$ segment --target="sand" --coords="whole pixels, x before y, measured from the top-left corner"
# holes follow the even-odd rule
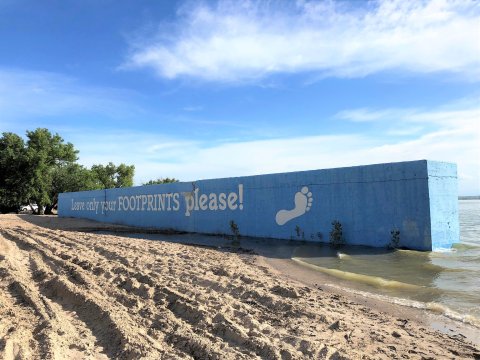
[[[320,286],[297,281],[281,274],[258,255],[235,248],[217,248],[129,238],[120,235],[101,235],[91,230],[102,228],[112,230],[112,226],[83,220],[63,219],[54,216],[0,215],[0,352],[4,359],[256,359],[480,359],[480,349],[462,337],[437,332],[421,323],[387,312],[354,300],[344,294],[326,291]],[[121,226],[113,230],[127,231]]]

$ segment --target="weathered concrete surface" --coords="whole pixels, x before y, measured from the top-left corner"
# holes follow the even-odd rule
[[[342,223],[343,235],[346,243],[379,247],[388,246],[392,241],[392,231],[399,231],[399,246],[419,250],[430,250],[449,246],[459,240],[456,164],[420,160],[416,161],[242,177],[206,180],[179,183],[61,194],[59,200],[59,215],[65,217],[78,217],[119,224],[162,229],[166,228],[189,232],[231,234],[237,228],[240,235],[247,236],[329,242],[333,219]]]

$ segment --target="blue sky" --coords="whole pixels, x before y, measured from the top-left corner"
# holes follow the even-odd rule
[[[185,181],[200,179],[423,159],[458,163],[460,195],[480,194],[480,3],[464,1],[317,2],[313,1],[226,1],[212,2],[186,1],[59,1],[0,0],[0,130],[23,134],[38,127],[46,127],[74,144],[79,151],[79,162],[87,166],[107,162],[135,164],[137,184],[159,177],[175,177]]]

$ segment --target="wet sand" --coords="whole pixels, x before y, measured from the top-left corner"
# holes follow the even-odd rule
[[[285,260],[272,261],[248,251],[232,247],[222,248],[157,241],[93,232],[98,230],[128,232],[129,228],[76,219],[62,219],[54,216],[0,215],[0,353],[4,359],[140,359],[361,359],[426,359],[480,359],[480,349],[458,333],[435,332],[421,317],[390,304],[388,310],[381,305],[327,286],[308,276],[302,280],[302,271],[289,269]]]

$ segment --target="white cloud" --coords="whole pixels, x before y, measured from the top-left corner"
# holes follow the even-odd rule
[[[410,136],[421,133],[424,129],[423,127],[419,126],[410,127],[403,125],[397,125],[396,127],[391,129],[387,131],[387,135],[394,136]]]
[[[269,74],[314,71],[326,76],[359,77],[386,70],[398,70],[418,73],[449,72],[477,82],[480,78],[480,43],[478,39],[480,28],[480,2],[430,0],[426,1],[412,1],[394,0],[375,2],[324,2],[300,1],[295,4],[281,2],[221,1],[213,5],[190,3],[179,10],[177,22],[171,27],[161,26],[156,34],[144,37],[132,44],[132,51],[123,68],[151,68],[161,77],[172,79],[186,76],[215,81],[247,81],[264,77]]]
[[[139,133],[113,133],[105,137],[80,135],[74,142],[80,150],[80,161],[87,165],[111,161],[136,164],[136,184],[160,177],[175,177],[185,181],[212,178],[237,176],[327,168],[424,159],[457,163],[458,169],[460,194],[480,194],[480,141],[479,108],[474,108],[462,111],[446,110],[414,111],[410,109],[404,113],[414,112],[411,118],[405,119],[399,118],[395,126],[408,126],[412,123],[421,128],[430,126],[428,131],[411,131],[408,137],[392,137],[387,134],[396,127],[388,128],[382,133],[364,135],[356,134],[306,136],[249,141],[233,141],[217,143],[202,141],[190,141],[179,138],[156,137],[151,134]],[[104,144],[105,154],[98,153],[98,143]],[[393,110],[378,110],[386,115]],[[401,109],[395,109],[395,113],[402,113]],[[365,114],[369,113],[366,109],[362,109]]]
[[[460,121],[471,121],[479,118],[480,112],[480,103],[476,104],[472,103],[468,108],[458,109],[453,108],[452,105],[438,109],[429,110],[412,108],[407,109],[397,108],[378,109],[362,108],[346,110],[342,110],[336,114],[336,118],[357,122],[387,121],[395,118],[407,122],[423,122],[434,123],[439,125],[456,124]]]
[[[0,132],[9,131],[21,134],[38,127],[46,127],[55,132],[67,133],[71,130],[76,128],[87,127],[91,124],[95,124],[97,128],[93,132],[105,131],[110,128],[137,128],[142,126],[161,126],[165,124],[177,124],[179,128],[185,128],[187,124],[213,129],[224,128],[236,128],[250,131],[249,127],[241,122],[227,119],[214,120],[194,115],[203,113],[205,107],[198,105],[178,109],[178,113],[174,114],[161,110],[169,107],[167,103],[163,108],[162,103],[156,100],[155,107],[148,103],[148,96],[133,90],[86,84],[77,79],[57,73],[4,68],[0,67]]]
[[[413,127],[411,125],[429,125],[437,127],[452,129],[469,129],[475,133],[480,132],[480,104],[478,100],[465,99],[437,109],[414,109],[416,108],[402,109],[391,108],[385,109],[375,109],[363,108],[344,110],[337,113],[334,118],[356,122],[366,122],[385,123],[389,125],[402,126],[407,125],[417,133],[421,128],[419,126]]]
[[[204,109],[203,106],[187,106],[183,108],[184,111],[189,112],[198,112],[203,110]]]
[[[337,114],[336,118],[358,122],[370,121],[378,124],[382,123],[387,127],[386,134],[393,136],[409,136],[408,140],[386,141],[384,145],[366,149],[362,155],[367,159],[389,159],[393,161],[399,161],[420,158],[453,162],[458,164],[459,183],[461,192],[472,194],[480,194],[480,105],[478,98],[473,99],[464,99],[437,109],[383,109],[379,110],[363,108],[342,111]]]
[[[74,79],[69,77],[53,73],[46,72],[5,69],[0,68],[0,120],[5,127],[20,126],[26,118],[32,124],[42,117],[57,116],[87,115],[108,118],[123,119],[133,115],[143,115],[144,111],[132,103],[131,99],[139,95],[133,92],[119,89],[83,85]]]
[[[379,121],[389,119],[393,119],[397,118],[404,119],[411,114],[415,112],[415,110],[399,109],[386,109],[378,110],[366,108],[359,108],[355,109],[343,110],[336,114],[336,118],[344,120],[348,120],[354,122],[366,122]]]
[[[318,135],[248,141],[241,141],[233,139],[216,142],[199,139],[195,141],[189,140],[191,134],[172,136],[160,135],[161,130],[153,129],[147,132],[131,130],[120,132],[116,126],[101,134],[98,122],[80,125],[66,120],[50,130],[58,131],[80,151],[80,162],[85,165],[104,164],[108,162],[134,164],[136,168],[136,184],[160,177],[174,177],[185,180],[259,174],[409,160],[426,159],[454,162],[458,164],[460,194],[480,194],[480,110],[478,97],[435,109],[349,109],[338,113],[337,118],[355,121],[369,121],[380,127],[370,134]],[[122,101],[124,94],[120,91],[110,92],[106,89],[85,87],[68,78],[51,74],[19,72],[8,72],[0,70],[0,129],[19,133],[18,128],[34,128],[31,118],[53,115],[64,115],[67,120],[72,114],[90,114],[122,118],[124,112],[135,113],[137,107]],[[392,131],[405,132],[392,138]]]
[[[338,150],[338,144],[342,144],[344,151],[354,152],[362,146],[367,146],[365,140],[355,135],[323,136],[301,137],[297,138],[215,143],[169,138],[156,138],[144,133],[113,133],[104,138],[78,135],[74,142],[80,150],[80,162],[89,166],[94,163],[111,161],[135,164],[136,168],[136,182],[140,183],[157,177],[176,177],[185,181],[219,177],[225,177],[310,169],[314,167],[336,167],[342,154],[331,156]],[[90,153],[88,149],[93,148],[92,143],[105,143],[105,155],[97,151]],[[313,153],[307,149],[317,148],[319,150]]]

